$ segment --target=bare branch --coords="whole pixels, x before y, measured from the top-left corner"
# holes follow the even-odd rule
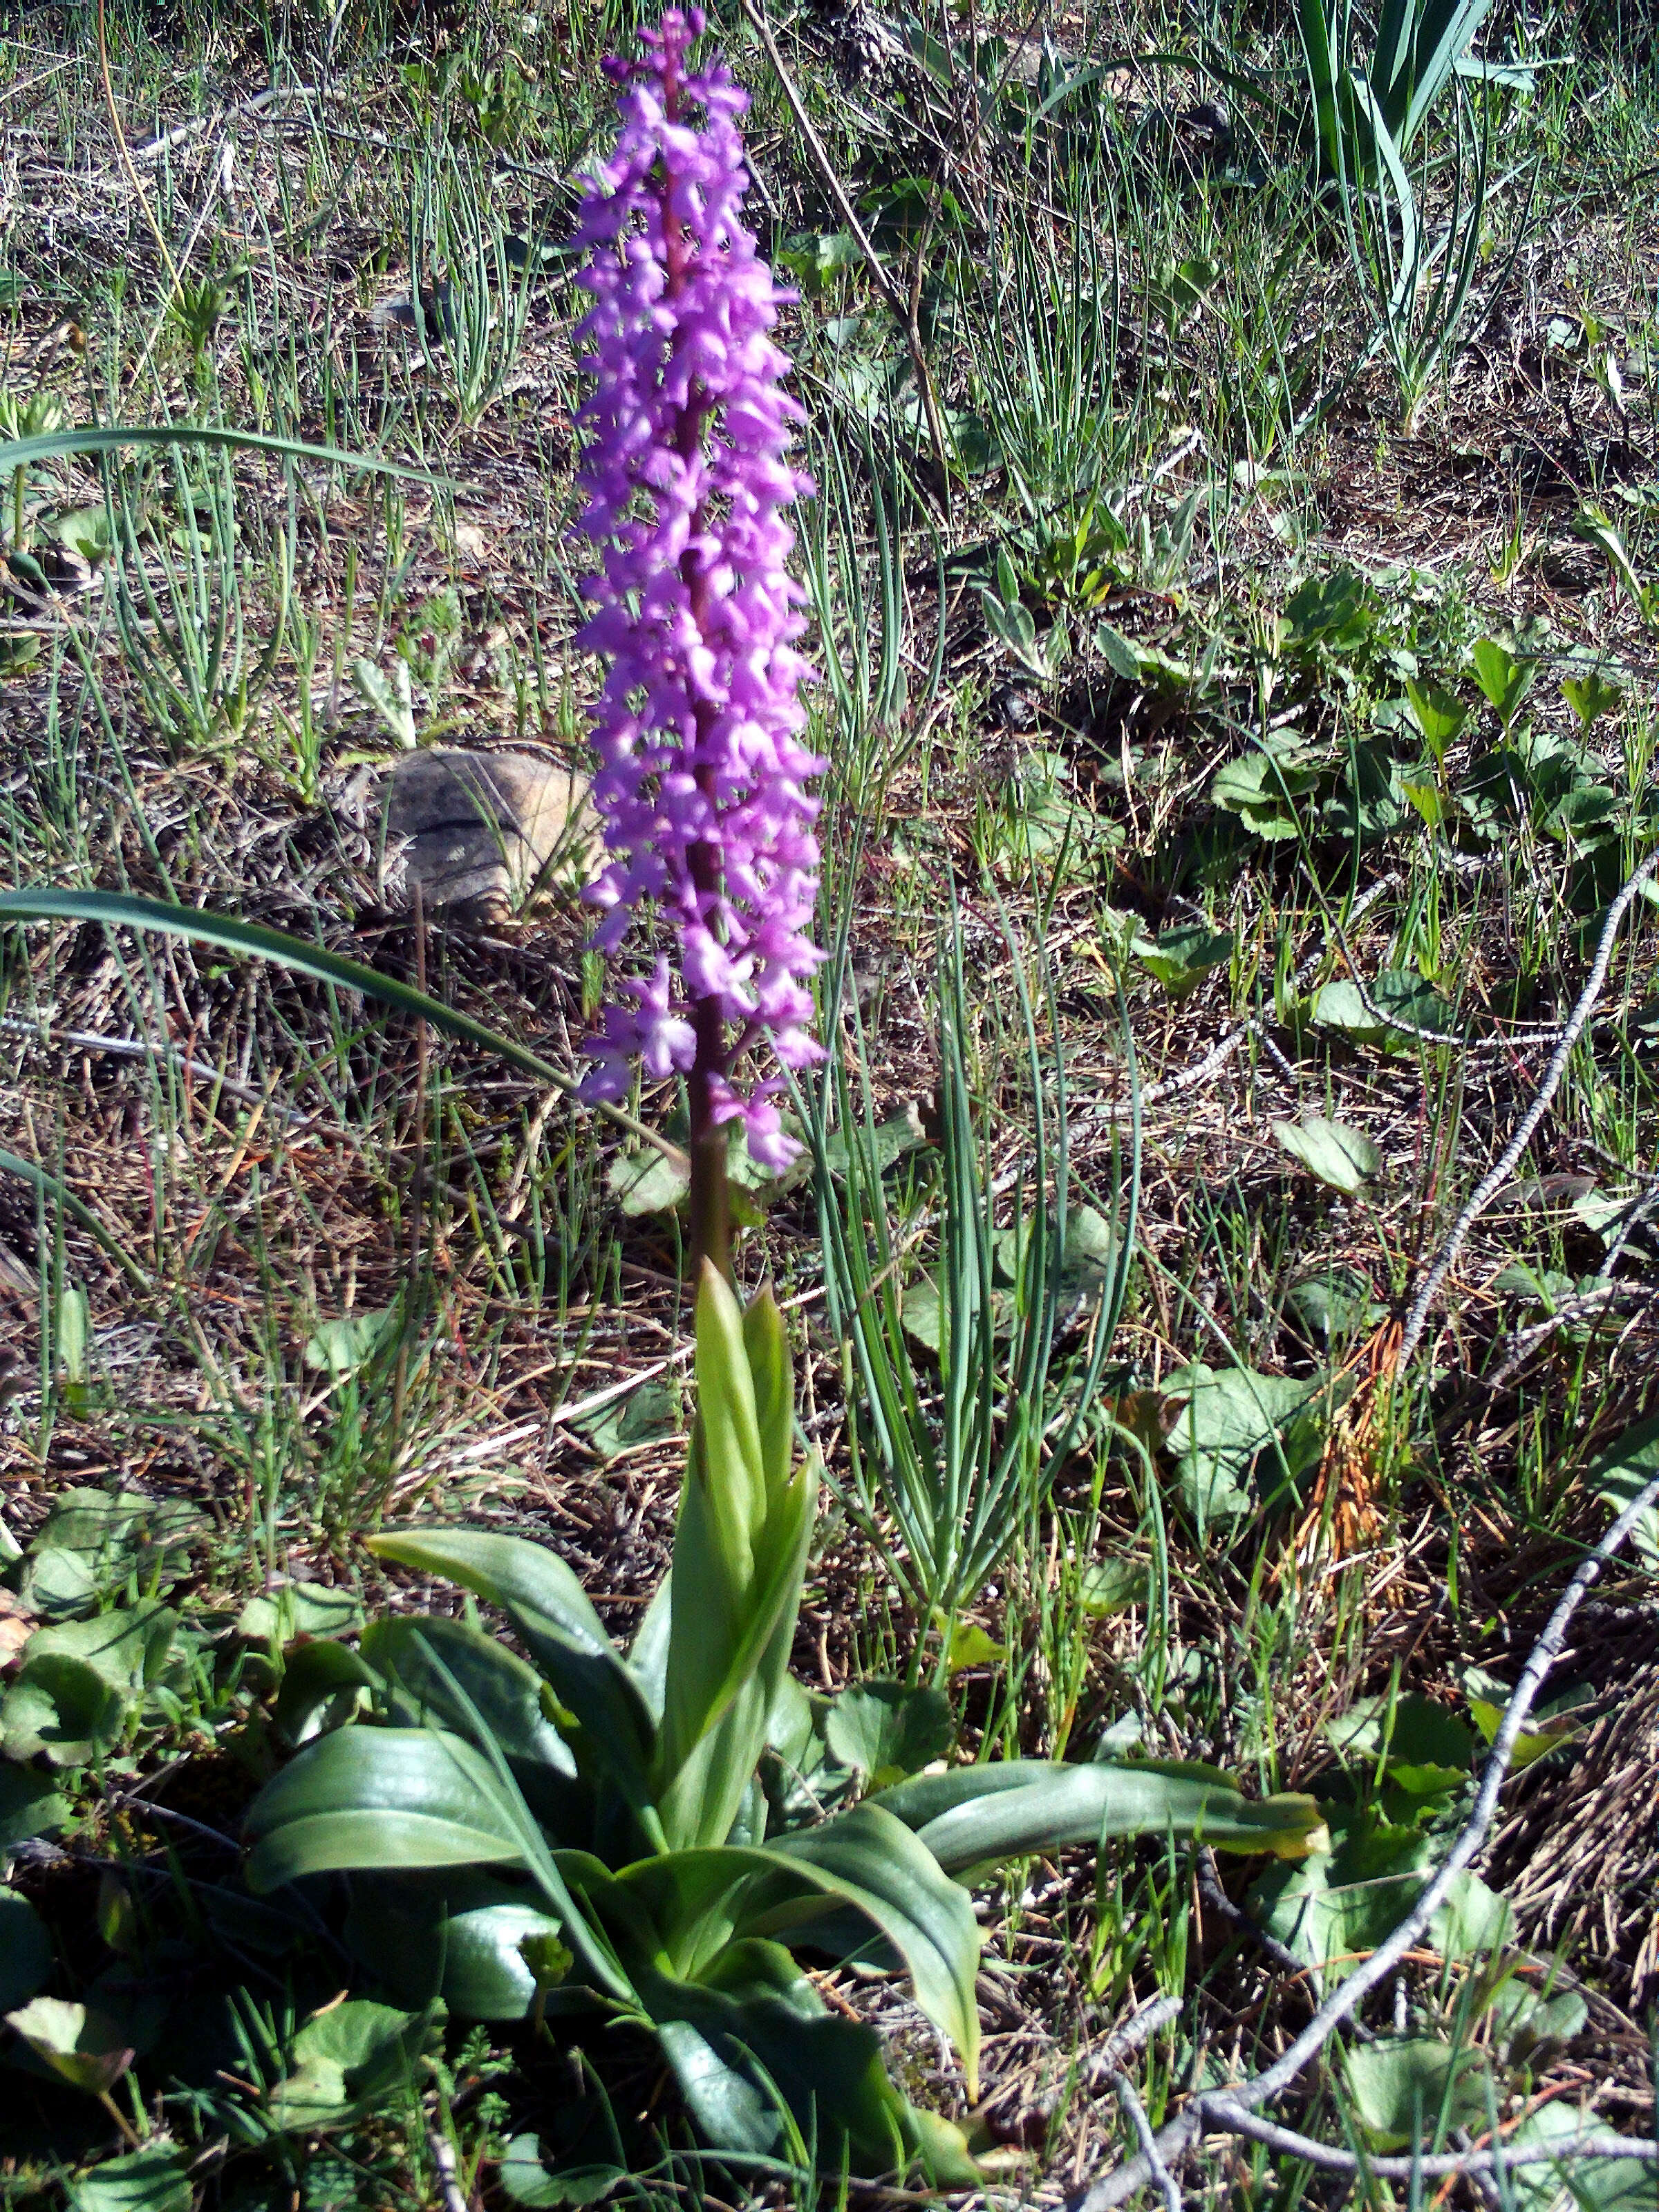
[[[1608,909],[1589,976],[1558,1041],[1534,1098],[1494,1164],[1480,1182],[1422,1276],[1404,1324],[1398,1364],[1403,1369],[1421,1340],[1432,1305],[1474,1224],[1497,1192],[1504,1185],[1551,1103],[1563,1077],[1572,1050],[1604,988],[1617,933],[1626,914],[1659,864],[1659,850],[1649,855],[1628,879]]]
[[[1207,2127],[1243,2133],[1238,2124],[1287,2089],[1372,1990],[1387,1978],[1425,1935],[1455,1877],[1479,1855],[1487,1838],[1516,1746],[1543,1682],[1563,1649],[1572,1617],[1640,1517],[1659,1498],[1659,1475],[1656,1475],[1618,1516],[1575,1571],[1522,1671],[1492,1741],[1471,1812],[1437,1871],[1387,1939],[1334,1990],[1274,2064],[1243,2083],[1196,2096],[1156,2136],[1152,2148],[1164,2167],[1185,2154]],[[1097,2179],[1073,2202],[1072,2212],[1109,2212],[1158,2176],[1147,2149]],[[1659,2157],[1638,2139],[1615,2138],[1620,2156]],[[1565,2154],[1556,2144],[1543,2155],[1545,2162]],[[1405,2171],[1431,2172],[1421,2160]]]

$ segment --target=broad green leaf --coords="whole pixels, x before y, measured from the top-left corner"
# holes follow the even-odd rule
[[[195,2199],[189,2172],[192,2160],[190,2152],[162,2142],[151,2142],[140,2148],[76,2173],[67,2184],[68,2212],[190,2212]]]
[[[235,1623],[235,1633],[246,1639],[284,1646],[298,1637],[339,1637],[361,1626],[365,1617],[362,1599],[350,1589],[318,1583],[289,1583],[271,1592],[252,1598],[244,1604]]]
[[[1510,1755],[1510,1771],[1516,1773],[1561,1747],[1578,1734],[1583,1724],[1574,1717],[1571,1706],[1557,1700],[1553,1710],[1534,1715],[1534,1725],[1522,1728],[1516,1738]],[[1465,1669],[1463,1685],[1470,1712],[1485,1741],[1489,1745],[1495,1738],[1509,1702],[1509,1686],[1480,1669]],[[1575,1703],[1589,1693],[1586,1688],[1572,1696]]]
[[[1296,1378],[1267,1376],[1241,1368],[1215,1371],[1200,1361],[1167,1373],[1161,1389],[1165,1402],[1184,1401],[1164,1444],[1177,1466],[1185,1502],[1200,1527],[1238,1518],[1255,1507],[1249,1476],[1257,1460],[1264,1462],[1263,1486],[1273,1491],[1313,1463],[1322,1445],[1329,1392],[1325,1377]]]
[[[1535,678],[1537,664],[1533,660],[1518,658],[1496,639],[1482,638],[1471,647],[1471,663],[1475,679],[1507,732]]]
[[[468,1734],[474,1723],[451,1686],[458,1683],[495,1745],[508,1760],[538,1763],[574,1778],[576,1766],[568,1749],[542,1710],[543,1683],[533,1668],[496,1641],[461,1622],[433,1616],[392,1615],[372,1623],[361,1639],[361,1656],[401,1692],[392,1717],[404,1726],[424,1726],[432,1721],[458,1735]]]
[[[982,1626],[970,1621],[960,1621],[952,1626],[945,1657],[946,1674],[953,1679],[961,1673],[997,1664],[1007,1657],[1007,1646],[993,1639]]]
[[[640,1814],[652,1803],[647,1779],[656,1730],[640,1687],[613,1647],[576,1576],[555,1553],[526,1540],[487,1531],[450,1529],[393,1533],[370,1540],[368,1547],[380,1556],[455,1581],[507,1612],[561,1704],[577,1717],[593,1761],[611,1776],[631,1808]]]
[[[148,1599],[86,1619],[46,1626],[35,1632],[24,1652],[24,1667],[49,1656],[70,1657],[88,1666],[112,1689],[131,1700],[162,1677],[178,1625],[178,1615],[158,1599]]]
[[[1218,1849],[1301,1859],[1328,1848],[1324,1813],[1311,1797],[1288,1793],[1257,1802],[1247,1799],[1223,1777],[1204,1778],[1151,1762],[1101,1762],[1076,1765],[1018,1760],[953,1769],[944,1775],[916,1778],[869,1801],[910,1826],[946,1872],[956,1875],[995,1861],[1108,1839],[1149,1835],[1199,1838]]]
[[[1381,1155],[1372,1140],[1358,1129],[1314,1115],[1304,1115],[1296,1122],[1276,1121],[1272,1125],[1273,1134],[1282,1148],[1304,1164],[1318,1180],[1346,1194],[1356,1194],[1382,1164]]]
[[[742,1328],[752,1383],[762,1466],[769,1508],[789,1480],[794,1454],[793,1372],[781,1315],[769,1283],[744,1311]]]
[[[286,1658],[271,1717],[289,1744],[297,1747],[324,1730],[348,1722],[381,1683],[379,1676],[357,1651],[332,1638],[317,1638],[298,1644]]]
[[[1599,671],[1593,671],[1581,678],[1568,676],[1562,680],[1561,690],[1582,730],[1587,736],[1596,720],[1621,703],[1624,695],[1621,688],[1606,680]]]
[[[698,1408],[676,1532],[664,1712],[653,1793],[666,1838],[674,1849],[723,1843],[753,1781],[793,1639],[817,1494],[816,1467],[792,1468],[791,1382],[781,1319],[766,1293],[746,1318],[725,1280],[705,1261],[696,1313]]]
[[[1480,2052],[1466,2045],[1460,2052],[1439,2039],[1417,2037],[1382,2039],[1345,2051],[1344,2069],[1355,2110],[1373,2147],[1387,2152],[1416,2147],[1427,2150],[1444,2148],[1452,2129],[1484,2130],[1489,2111],[1486,2072]]]
[[[90,2095],[106,2093],[130,2066],[135,2053],[117,2024],[108,2016],[77,2002],[40,1996],[3,2017],[34,2055],[54,2075]]]
[[[1519,2212],[1652,2212],[1655,2198],[1655,2168],[1651,2163],[1634,2159],[1562,2160],[1554,2166],[1545,2164],[1513,2169],[1507,2184]],[[1607,2124],[1562,2099],[1541,2104],[1528,2112],[1506,2137],[1514,2147],[1547,2146],[1555,2141],[1589,2132],[1601,2132]]]
[[[624,1214],[633,1218],[673,1212],[689,1194],[690,1179],[689,1162],[671,1160],[649,1148],[618,1154],[611,1163],[606,1174],[606,1186]]]
[[[697,1594],[718,1586],[706,1559],[713,1532],[695,1486],[699,1468],[701,1431],[694,1438],[675,1547],[670,1648],[656,1797],[667,1838],[676,1849],[723,1842],[755,1774],[792,1648],[817,1503],[817,1475],[814,1463],[799,1467],[773,1504],[760,1534],[753,1586],[744,1597],[743,1617],[726,1623],[698,1602]]]
[[[1421,1767],[1434,1766],[1468,1774],[1475,1753],[1474,1735],[1453,1711],[1419,1692],[1407,1692],[1397,1698],[1391,1707],[1385,1694],[1356,1700],[1344,1713],[1326,1723],[1322,1733],[1347,1765],[1374,1765],[1385,1755],[1391,1768],[1396,1763]]]
[[[696,1360],[697,1422],[702,1444],[703,1496],[713,1540],[703,1564],[720,1576],[719,1591],[732,1609],[746,1597],[756,1580],[755,1547],[768,1512],[768,1485],[743,1313],[731,1288],[715,1267],[705,1259],[697,1293]],[[728,1613],[729,1632],[739,1633],[740,1625]]]
[[[949,1754],[955,1732],[949,1700],[939,1690],[872,1679],[854,1685],[836,1697],[824,1723],[825,1746],[831,1758],[866,1778],[868,1788],[880,1790],[921,1771],[926,1765]]]
[[[1335,1030],[1357,1042],[1408,1048],[1414,1040],[1395,1022],[1444,1035],[1453,1031],[1451,1011],[1429,984],[1413,970],[1384,970],[1370,981],[1367,994],[1375,1014],[1365,1006],[1355,984],[1345,979],[1325,985],[1315,995],[1310,1012],[1317,1026]]]
[[[1210,972],[1231,960],[1237,945],[1232,933],[1214,932],[1203,924],[1191,924],[1160,932],[1155,940],[1139,936],[1133,948],[1137,960],[1164,986],[1170,998],[1178,1002],[1190,994]]]
[[[1316,647],[1338,656],[1352,654],[1363,647],[1376,627],[1377,610],[1376,597],[1364,578],[1352,567],[1343,565],[1324,578],[1311,578],[1300,586],[1286,603],[1284,614],[1286,643],[1293,652],[1306,652]]]
[[[1627,1430],[1581,1480],[1581,1488],[1609,1508],[1615,1516],[1626,1510],[1659,1473],[1659,1416],[1644,1420]],[[1650,1571],[1659,1571],[1659,1505],[1650,1504],[1636,1518],[1631,1540],[1638,1554]]]
[[[551,2172],[543,2163],[539,2137],[532,2134],[520,2134],[510,2139],[501,2154],[496,2177],[507,2202],[529,2212],[562,2212],[562,2208],[572,2208],[572,2212],[585,2212],[583,2209],[599,2203],[629,2178],[623,2167],[595,2163]]]
[[[207,1525],[198,1508],[184,1500],[151,1501],[135,1493],[76,1489],[61,1495],[31,1543],[20,1588],[24,1602],[48,1620],[89,1610],[99,1599],[119,1594],[135,1577],[142,1588],[151,1589],[185,1571],[188,1545],[204,1533]]]
[[[69,1655],[47,1653],[25,1661],[12,1680],[0,1705],[0,1739],[8,1759],[21,1761],[40,1759],[59,1769],[85,1765],[121,1737],[129,1714],[130,1700],[86,1661]]]
[[[1286,1305],[1301,1326],[1311,1334],[1331,1340],[1347,1336],[1382,1319],[1387,1310],[1376,1300],[1369,1280],[1356,1269],[1338,1267],[1323,1277],[1308,1279],[1294,1285],[1286,1295]]]
[[[693,1983],[659,1974],[641,1978],[641,1992],[699,2130],[714,2148],[756,2155],[777,2154],[787,2144],[781,2102],[800,2133],[816,2143],[821,2169],[833,2177],[845,2166],[860,2176],[905,2175],[916,2166],[945,2186],[971,2187],[981,2179],[958,2131],[913,2110],[887,2078],[878,2036],[863,2023],[827,2011],[816,1991],[780,1945],[750,1939],[728,1946],[705,1979]]]
[[[1408,678],[1406,686],[1413,720],[1429,748],[1437,766],[1443,765],[1447,750],[1457,738],[1468,720],[1468,708],[1453,693],[1431,682]]]
[[[674,1388],[667,1382],[647,1382],[601,1407],[572,1419],[569,1425],[588,1442],[605,1463],[634,1447],[673,1437],[679,1429],[679,1399]]]
[[[1263,1926],[1314,1969],[1314,1986],[1322,1990],[1328,1970],[1336,1968],[1335,1978],[1379,1944],[1410,1909],[1437,1863],[1435,1844],[1414,1826],[1395,1826],[1376,1815],[1348,1809],[1331,1813],[1334,1850],[1302,1865],[1269,1870],[1253,1887],[1249,1905]],[[1424,1943],[1449,1960],[1497,1948],[1508,1936],[1511,1919],[1505,1902],[1474,1875],[1460,1873],[1431,1924]]]
[[[323,1322],[307,1341],[302,1356],[307,1368],[325,1372],[337,1382],[356,1374],[397,1337],[400,1309],[393,1306],[371,1310],[356,1310]]]
[[[479,1871],[461,1869],[450,1873],[361,1877],[353,1883],[351,1908],[343,1931],[347,1945],[397,2000],[422,2010],[440,1998],[454,2017],[468,2020],[507,2021],[526,2018],[534,2007],[538,1981],[523,1947],[538,1941],[558,1942],[562,1923],[547,1911],[538,1891]]]
[[[362,1999],[348,1999],[313,2014],[295,2034],[289,2051],[291,2072],[270,2090],[265,2109],[277,2126],[295,2134],[320,2131],[345,2124],[410,2086],[431,2027],[422,2015]]]
[[[810,1868],[813,1875],[864,1913],[904,1960],[919,2005],[953,2041],[965,2069],[969,2103],[976,2102],[979,2029],[975,1990],[981,1941],[968,1893],[947,1876],[922,1839],[880,1805],[867,1803],[769,1847],[768,1856]],[[740,1927],[756,1933],[770,1932],[764,1925],[743,1921]]]
[[[0,1887],[0,2010],[10,2011],[33,1996],[50,1974],[54,1959],[49,1934],[29,1900],[9,1887]]]
[[[70,1803],[58,1790],[57,1776],[21,1766],[8,1759],[0,1759],[0,1853],[9,1853],[14,1846],[33,1836],[63,1827],[70,1819]]]
[[[261,1893],[312,1873],[354,1869],[377,1871],[520,1861],[525,1843],[513,1808],[506,1803],[494,1767],[470,1742],[431,1729],[407,1729],[355,1723],[315,1741],[263,1788],[248,1813],[245,1832],[252,1846],[246,1873],[250,1888]]]

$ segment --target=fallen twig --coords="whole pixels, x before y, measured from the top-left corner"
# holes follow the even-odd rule
[[[1476,1188],[1425,1272],[1405,1319],[1398,1364],[1403,1369],[1421,1341],[1433,1301],[1443,1284],[1471,1228],[1498,1191],[1504,1185],[1551,1103],[1564,1074],[1572,1050],[1604,988],[1618,932],[1625,915],[1659,864],[1659,850],[1648,855],[1627,880],[1608,909],[1589,977],[1559,1037],[1534,1098],[1494,1164]]]
[[[1258,2109],[1279,2096],[1322,2052],[1333,2033],[1350,2019],[1365,1996],[1391,1975],[1426,1931],[1455,1878],[1484,1848],[1516,1746],[1542,1684],[1564,1647],[1571,1617],[1641,1516],[1659,1498],[1659,1475],[1656,1475],[1618,1516],[1575,1571],[1524,1666],[1496,1731],[1469,1815],[1412,1908],[1383,1942],[1334,1990],[1274,2064],[1243,2083],[1196,2095],[1155,2137],[1151,2150],[1165,2168],[1185,2154],[1206,2130],[1259,2135]],[[1147,2149],[1097,2178],[1072,2201],[1072,2212],[1108,2212],[1160,2177]],[[1659,2147],[1639,2140],[1604,2136],[1592,2139],[1598,2147],[1581,2152],[1559,2142],[1513,2162],[1548,2163],[1569,2155],[1659,2157]],[[1426,2159],[1404,2160],[1401,2172],[1430,2174],[1437,2170]],[[1458,2161],[1502,2157],[1498,2153],[1452,2154]],[[1297,2144],[1312,2140],[1282,2132]]]
[[[1220,1070],[1251,1036],[1266,1030],[1267,1017],[1254,1014],[1224,1034],[1200,1059],[1170,1076],[1145,1087],[1139,1095],[1139,1109],[1144,1112],[1147,1108],[1198,1086]],[[1324,941],[1304,960],[1291,979],[1290,989],[1297,993],[1304,989],[1329,951],[1332,939],[1328,933]],[[1392,872],[1378,879],[1355,900],[1348,920],[1357,921],[1379,897],[1399,883],[1399,877]],[[1113,1101],[1094,1109],[1094,1118],[1110,1121],[1128,1121],[1133,1109],[1128,1103]]]

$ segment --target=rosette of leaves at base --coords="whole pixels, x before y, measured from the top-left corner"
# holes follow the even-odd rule
[[[1214,1770],[1018,1761],[906,1775],[949,1747],[949,1709],[939,1692],[861,1685],[835,1700],[811,1698],[787,1674],[816,1505],[817,1469],[795,1462],[793,1384],[781,1313],[769,1291],[744,1310],[719,1272],[705,1265],[697,1306],[697,1410],[671,1569],[625,1655],[614,1647],[569,1567],[543,1546],[494,1531],[432,1529],[376,1539],[380,1557],[452,1579],[507,1616],[526,1657],[472,1625],[435,1617],[382,1617],[354,1644],[323,1637],[295,1649],[275,1711],[299,1753],[262,1791],[248,1817],[250,1884],[262,1892],[325,1872],[350,1875],[347,1942],[402,2002],[442,1999],[453,2014],[493,2019],[600,2014],[653,2033],[700,2135],[716,2150],[771,2157],[805,2142],[829,2172],[910,2172],[966,2186],[977,2176],[962,2130],[910,2104],[888,2078],[874,2030],[825,2003],[796,1954],[836,1960],[874,1944],[959,2054],[969,2104],[977,2098],[979,1929],[962,1874],[991,1862],[1119,1835],[1197,1836],[1232,1850],[1301,1856],[1321,1844],[1318,1808],[1300,1796],[1251,1802]]]

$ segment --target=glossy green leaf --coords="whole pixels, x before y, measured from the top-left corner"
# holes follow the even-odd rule
[[[534,2006],[538,1978],[522,1948],[527,1941],[560,1936],[561,1923],[546,1911],[538,1890],[465,1869],[455,1873],[359,1877],[353,1883],[351,1908],[343,1930],[346,1943],[395,1998],[413,2008],[423,2008],[440,1997],[453,2015],[465,2020],[507,2021],[526,2017]]]
[[[373,1622],[361,1638],[361,1654],[394,1688],[394,1717],[402,1725],[424,1726],[432,1721],[458,1735],[467,1734],[473,1717],[460,1705],[451,1685],[458,1683],[496,1746],[508,1760],[539,1763],[573,1778],[576,1769],[568,1747],[542,1711],[543,1680],[532,1668],[498,1642],[462,1622],[434,1616],[392,1615]]]
[[[981,1941],[968,1892],[949,1878],[925,1843],[891,1814],[873,1803],[866,1803],[820,1826],[778,1840],[768,1854],[807,1868],[866,1916],[903,1958],[918,2004],[953,2041],[965,2069],[969,2103],[977,2101],[979,2027],[975,1990]],[[744,1917],[739,1927],[769,1932]]]
[[[766,1292],[746,1317],[723,1278],[705,1263],[697,1310],[697,1412],[676,1534],[662,1732],[653,1787],[667,1841],[677,1850],[724,1842],[753,1779],[792,1644],[817,1494],[816,1467],[793,1468],[792,1382],[781,1316]]]
[[[946,1756],[953,1743],[954,1728],[949,1699],[937,1689],[872,1679],[854,1685],[836,1697],[825,1720],[824,1743],[830,1759],[865,1777],[869,1788],[883,1790]]]
[[[767,1472],[761,1449],[755,1389],[742,1313],[733,1292],[715,1267],[705,1259],[697,1295],[696,1363],[697,1424],[702,1440],[707,1515],[713,1534],[706,1562],[720,1577],[718,1594],[734,1614],[756,1583],[755,1542],[768,1517]],[[732,1619],[733,1632],[740,1633],[742,1623]],[[671,1656],[671,1711],[674,1666]]]
[[[80,2003],[38,1996],[27,2004],[5,2014],[5,2021],[41,2063],[61,2080],[88,2094],[106,2093],[131,2065],[134,2054],[118,2024],[109,2016]]]
[[[1251,1801],[1220,1777],[1211,1779],[1148,1762],[1104,1762],[1073,1765],[1036,1761],[1011,1761],[960,1768],[904,1783],[872,1800],[910,1827],[947,1873],[957,1874],[1000,1859],[1118,1838],[1149,1835],[1199,1838],[1218,1849],[1298,1859],[1328,1848],[1324,1814],[1314,1798],[1292,1793]]]
[[[290,1745],[299,1746],[315,1735],[349,1721],[380,1684],[380,1676],[356,1650],[332,1638],[319,1638],[296,1645],[285,1662],[272,1716],[276,1727]]]
[[[1382,1165],[1382,1157],[1373,1141],[1361,1131],[1317,1115],[1304,1115],[1296,1121],[1276,1121],[1271,1125],[1273,1136],[1281,1147],[1304,1165],[1319,1181],[1346,1194],[1355,1195]]]
[[[696,1593],[709,1587],[702,1572],[710,1532],[708,1520],[696,1510],[694,1484],[700,1456],[695,1438],[675,1552],[673,1598],[675,1633],[670,1649],[657,1795],[665,1832],[675,1849],[725,1840],[765,1747],[769,1720],[788,1665],[817,1503],[817,1467],[799,1467],[773,1503],[757,1548],[755,1583],[745,1600],[744,1617],[727,1626],[700,1609]]]
[[[1460,2052],[1435,2038],[1386,2038],[1345,2053],[1344,2070],[1354,2109],[1373,2148],[1388,2152],[1406,2149],[1415,2144],[1426,2150],[1443,2148],[1452,2130],[1483,2130],[1488,2116],[1488,2082],[1480,2052],[1466,2045]]]
[[[812,1829],[756,1848],[732,1847],[679,1850],[625,1869],[616,1884],[647,1916],[676,1973],[696,1977],[731,1939],[800,1936],[810,1942],[811,1923],[848,1905],[890,1942],[907,1966],[919,2004],[956,2043],[972,2083],[976,2068],[978,2024],[973,1994],[981,1942],[967,1893],[946,1877],[917,1838],[888,1814],[866,1804]]]
[[[67,2182],[67,2212],[190,2212],[195,2197],[189,2172],[192,2155],[186,2150],[165,2142],[155,2142],[80,2172]]]
[[[340,1869],[389,1870],[521,1861],[525,1843],[514,1808],[504,1801],[495,1768],[470,1742],[433,1729],[408,1729],[356,1724],[327,1735],[308,1746],[260,1791],[247,1815],[248,1885],[258,1893],[310,1874]]]
[[[751,1301],[743,1314],[742,1330],[754,1395],[760,1462],[769,1500],[789,1480],[794,1454],[793,1371],[781,1313],[769,1283]]]
[[[370,1540],[369,1548],[380,1556],[454,1581],[506,1611],[559,1700],[580,1723],[592,1759],[614,1778],[626,1802],[638,1813],[651,1805],[648,1776],[656,1730],[639,1685],[613,1647],[577,1577],[551,1551],[526,1540],[489,1531],[452,1529],[387,1534]]]
[[[0,1702],[0,1736],[7,1758],[21,1761],[40,1759],[60,1769],[84,1765],[120,1739],[129,1711],[129,1698],[111,1686],[91,1663],[71,1655],[47,1653],[24,1661]]]
[[[833,2176],[846,2165],[860,2176],[908,2173],[919,2162],[944,2185],[972,2187],[980,2179],[958,2132],[913,2112],[886,2075],[879,2039],[871,2027],[830,2011],[781,1946],[752,1939],[727,1947],[706,1979],[694,1983],[657,1973],[641,1979],[641,1992],[688,2106],[701,2131],[714,2148],[759,2156],[775,2155],[787,2145],[782,2105],[801,2134],[817,2143],[820,2168]]]

